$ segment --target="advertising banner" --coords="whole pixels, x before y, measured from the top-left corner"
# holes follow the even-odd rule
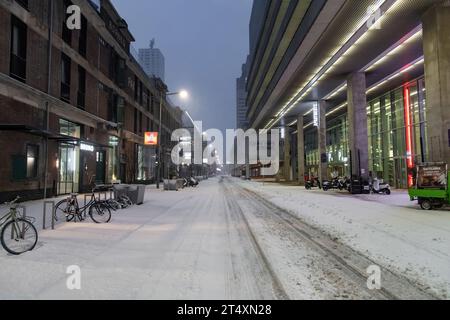
[[[418,165],[417,188],[446,188],[447,182],[447,168],[446,164],[435,164],[431,165]]]

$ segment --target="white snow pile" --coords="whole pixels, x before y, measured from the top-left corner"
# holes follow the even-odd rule
[[[450,210],[422,211],[415,203],[410,203],[406,193],[398,193],[392,197],[379,195],[353,196],[344,196],[333,193],[327,193],[319,190],[307,191],[303,187],[282,185],[273,183],[249,182],[236,179],[245,188],[257,192],[265,198],[280,207],[287,210],[307,223],[322,230],[357,251],[367,256],[381,265],[392,270],[405,275],[418,283],[429,286],[439,297],[450,299]]]

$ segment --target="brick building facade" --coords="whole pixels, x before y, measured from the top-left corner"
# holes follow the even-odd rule
[[[43,197],[45,187],[49,196],[89,190],[89,182],[94,175],[97,183],[109,183],[116,179],[125,182],[148,182],[154,179],[155,171],[156,149],[144,146],[144,131],[158,131],[160,98],[168,89],[160,79],[148,77],[130,53],[130,43],[134,40],[125,22],[116,11],[109,0],[94,1],[84,0],[0,0],[0,201],[5,201],[18,194],[29,199]],[[163,98],[161,141],[165,151],[162,163],[163,176],[170,175],[169,162],[166,150],[171,148],[170,135],[174,129],[181,127],[181,110],[172,107]],[[71,4],[80,6],[82,17],[80,30],[69,30],[66,25],[67,15],[66,10]]]

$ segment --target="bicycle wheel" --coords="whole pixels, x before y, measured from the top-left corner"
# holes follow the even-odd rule
[[[111,219],[111,212],[110,210],[105,204],[101,203],[95,203],[89,207],[89,214],[92,220],[96,223],[108,223]]]
[[[1,232],[1,243],[5,250],[13,255],[17,255],[33,250],[38,240],[38,234],[36,229],[33,224],[26,220],[22,219],[18,219],[9,221],[3,228]]]
[[[121,207],[120,203],[113,199],[111,199],[106,202],[107,204],[112,210],[116,211],[120,209],[121,209]]]
[[[133,203],[129,197],[125,195],[123,197],[122,195],[124,203],[128,206],[126,207],[129,207],[133,205]]]
[[[57,203],[55,207],[55,220],[57,221],[61,220],[62,221],[65,219],[66,222],[70,222],[75,219],[76,213],[76,208],[74,204],[66,199]]]
[[[132,204],[132,203],[128,196],[123,195],[123,196],[120,197],[119,200],[118,200],[121,205],[123,209],[125,209],[133,205]]]

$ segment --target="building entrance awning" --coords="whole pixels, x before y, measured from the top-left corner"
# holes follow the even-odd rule
[[[102,144],[96,142],[84,140],[80,138],[73,137],[53,132],[38,128],[26,125],[18,124],[0,124],[0,131],[12,131],[26,133],[34,135],[39,136],[60,142],[70,143],[78,145],[82,143],[84,144],[88,144],[92,145],[96,147],[105,148],[112,148],[111,146]]]

